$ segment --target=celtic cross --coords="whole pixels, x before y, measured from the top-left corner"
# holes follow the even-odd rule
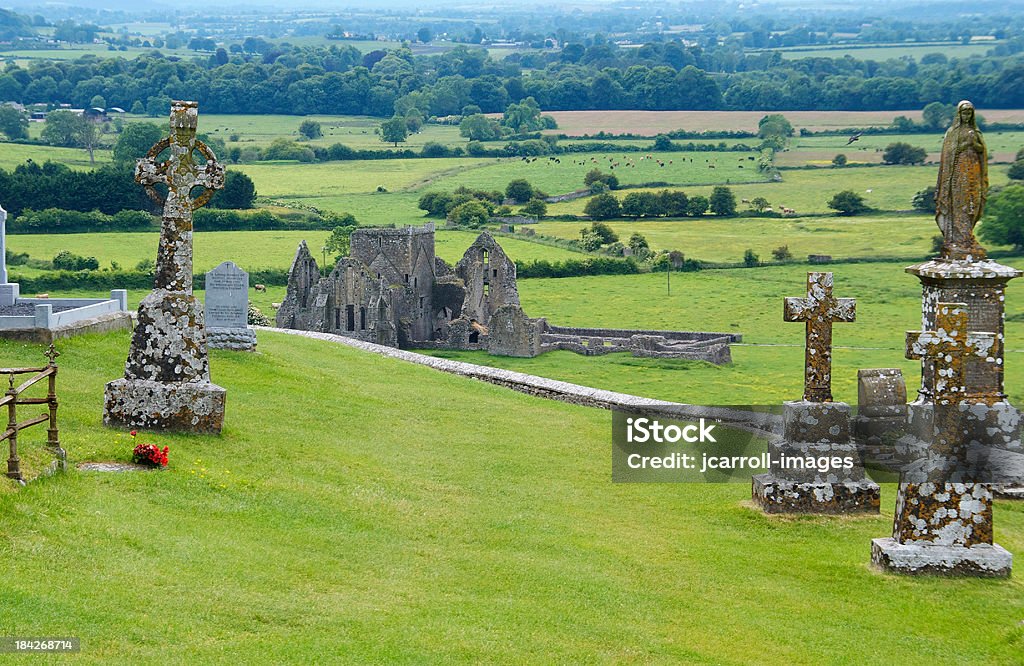
[[[806,298],[788,297],[784,299],[784,322],[806,321],[805,362],[805,385],[803,399],[810,402],[832,402],[831,385],[832,328],[833,322],[851,322],[855,320],[856,300],[851,298],[835,298],[832,293],[834,275],[830,272],[808,272],[807,277],[808,292]]]
[[[196,102],[176,101],[171,103],[170,122],[170,136],[156,143],[136,165],[135,181],[144,186],[148,195],[163,208],[163,219],[156,267],[155,288],[192,293],[192,212],[208,202],[216,190],[224,186],[224,168],[205,144],[196,138],[198,111]],[[167,195],[163,195],[155,188],[157,184],[167,186]],[[194,155],[197,150],[205,162],[198,165]],[[166,161],[158,161],[159,156],[168,150]],[[196,187],[202,190],[197,196],[192,196]]]

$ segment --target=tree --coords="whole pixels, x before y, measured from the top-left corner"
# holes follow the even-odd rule
[[[448,215],[448,219],[453,225],[474,228],[486,223],[490,215],[490,213],[486,206],[480,200],[474,199],[459,205],[452,209]]]
[[[924,107],[922,113],[924,125],[934,130],[939,130],[947,127],[952,123],[956,108],[953,104],[945,104],[936,101],[930,103]]]
[[[134,122],[126,125],[113,146],[113,160],[132,162],[143,157],[154,144],[161,140],[163,133],[162,128],[154,123],[148,122]]]
[[[709,202],[711,212],[720,217],[736,216],[736,199],[731,189],[725,186],[714,186]]]
[[[610,244],[618,241],[619,237],[608,224],[601,222],[592,222],[590,229],[591,232],[596,234],[602,238],[602,244]]]
[[[663,190],[658,194],[659,202],[659,207],[661,214],[670,217],[681,217],[686,215],[688,202],[688,198],[684,191],[676,190]]]
[[[675,146],[669,137],[663,134],[659,134],[655,139],[652,147],[654,151],[671,151],[675,149]]]
[[[234,209],[252,209],[256,196],[255,185],[249,176],[240,171],[228,170],[225,174],[225,182],[224,187],[216,192],[209,205],[213,208]]]
[[[546,215],[547,211],[547,203],[542,199],[534,198],[521,208],[522,214],[540,219]]]
[[[474,141],[485,141],[497,139],[501,137],[501,130],[499,124],[494,120],[482,114],[477,113],[464,118],[460,124],[460,135]]]
[[[408,129],[404,118],[396,115],[390,119],[380,124],[379,129],[380,136],[382,141],[388,143],[393,143],[396,148],[399,142],[404,142],[408,135]]]
[[[1013,184],[1004,188],[990,197],[987,203],[986,212],[979,226],[979,237],[987,243],[999,245],[1011,245],[1017,250],[1024,249],[1024,185],[1018,184]]]
[[[621,211],[623,216],[629,217],[656,216],[661,213],[661,208],[659,196],[652,192],[629,192],[623,199],[621,203]]]
[[[130,113],[136,115],[142,115],[146,113],[145,107],[140,100],[135,100],[132,105],[130,109]]]
[[[526,179],[514,179],[507,184],[505,192],[506,197],[516,203],[521,203],[526,202],[533,198],[534,194],[534,190],[531,184]]]
[[[743,260],[745,267],[757,267],[760,263],[759,256],[751,249],[747,249],[744,254]]]
[[[49,145],[67,147],[80,147],[79,143],[83,125],[86,121],[84,117],[66,109],[58,109],[47,114],[41,135],[41,139]]]
[[[634,232],[629,239],[628,246],[632,251],[634,256],[641,261],[645,260],[650,253],[649,243],[645,237],[641,233]]]
[[[837,211],[840,215],[849,216],[857,215],[868,211],[869,209],[861,195],[851,190],[845,190],[834,195],[827,203],[828,207]]]
[[[430,42],[432,39],[432,32],[430,28],[426,26],[420,28],[417,32],[417,38],[420,42],[425,44]]]
[[[96,94],[92,97],[89,103],[90,107],[96,108],[105,109],[107,104],[105,98],[101,95]]]
[[[584,208],[584,214],[595,220],[603,220],[618,217],[621,213],[619,201],[614,195],[607,193],[602,193],[594,196],[588,201]]]
[[[750,208],[755,211],[760,213],[765,211],[766,209],[770,207],[770,202],[764,197],[754,197],[750,202]]]
[[[910,165],[923,163],[927,157],[927,151],[923,148],[913,146],[905,142],[895,142],[889,144],[885,149],[882,160],[885,164],[896,165]]]
[[[772,251],[773,258],[777,261],[781,262],[788,261],[792,259],[792,254],[787,245],[782,245]]]
[[[793,135],[794,129],[790,122],[781,114],[770,114],[761,118],[758,124],[758,137],[764,139],[771,137],[776,137],[787,138]]]
[[[935,202],[936,186],[930,186],[914,194],[912,201],[912,205],[914,209],[923,212],[935,214],[936,210],[936,204]]]
[[[323,136],[322,128],[319,122],[309,119],[305,119],[300,123],[298,131],[300,135],[307,139],[311,140],[319,138]]]
[[[10,105],[2,105],[0,108],[0,131],[10,139],[15,140],[27,139],[29,135],[28,132],[29,123],[26,114]]]
[[[842,167],[846,166],[848,162],[848,157],[844,154],[837,154],[832,160],[832,165],[835,167]]]
[[[355,225],[347,225],[345,226],[338,226],[334,228],[326,241],[324,246],[325,250],[339,258],[348,256],[350,249],[350,239],[352,234],[355,229]]]
[[[1024,160],[1019,159],[1008,167],[1007,175],[1010,180],[1024,180]]]
[[[540,116],[541,110],[535,99],[531,96],[518,103],[509,104],[505,111],[501,124],[512,129],[514,133],[533,132],[545,128]]]
[[[618,178],[613,174],[605,174],[596,168],[589,171],[584,178],[584,184],[592,188],[595,183],[600,182],[604,184],[607,189],[613,190],[618,188],[619,184]]]
[[[690,197],[687,206],[687,215],[693,217],[698,217],[703,216],[708,209],[710,203],[709,198],[697,195],[697,196]]]

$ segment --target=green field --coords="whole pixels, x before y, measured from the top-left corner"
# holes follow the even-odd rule
[[[663,220],[614,221],[608,222],[624,244],[634,232],[644,235],[652,249],[681,250],[689,258],[725,263],[742,261],[745,250],[752,249],[764,262],[772,259],[771,251],[786,244],[795,259],[803,262],[809,254],[827,254],[838,259],[883,256],[916,258],[927,256],[932,247],[932,238],[939,233],[933,218],[926,216],[883,216],[800,218],[715,218]],[[538,234],[578,239],[584,223],[545,221],[536,226]]]
[[[865,518],[771,518],[744,506],[748,485],[611,484],[609,477],[607,412],[550,402],[333,345],[263,333],[258,354],[212,353],[212,378],[229,390],[228,415],[222,437],[142,436],[171,450],[168,471],[136,474],[67,473],[0,496],[1,633],[8,635],[72,635],[82,637],[80,660],[91,663],[191,660],[313,662],[335,653],[360,662],[426,661],[577,662],[581,661],[855,663],[940,658],[956,662],[1012,663],[1021,652],[1022,581],[890,577],[868,569],[869,539],[890,533],[894,491],[885,486],[882,515]],[[61,344],[61,432],[72,461],[126,459],[130,446],[123,434],[101,427],[103,382],[121,375],[128,333],[74,338]],[[1024,549],[1024,511],[1018,502],[996,504],[996,540],[1012,551]],[[37,363],[40,347],[2,341],[0,351],[10,365]],[[39,438],[22,437],[24,451]]]
[[[959,42],[941,42],[920,44],[908,43],[899,44],[847,45],[825,46],[817,48],[811,47],[798,47],[771,49],[782,54],[785,59],[819,58],[841,58],[849,56],[859,60],[871,60],[880,61],[910,57],[918,59],[930,53],[941,53],[950,58],[967,58],[974,55],[984,55],[1001,43],[997,41],[984,41],[965,45]]]
[[[319,263],[322,258],[321,249],[330,231],[228,231],[224,232],[197,232],[194,237],[195,268],[197,272],[210,270],[223,261],[231,260],[248,270],[290,267],[300,241],[305,240]],[[58,251],[65,250],[84,256],[94,256],[107,268],[113,260],[127,270],[143,259],[155,260],[159,234],[153,232],[85,234],[15,234],[8,237],[8,250],[17,253],[28,253],[32,258],[51,259]],[[501,238],[500,243],[512,259],[527,262],[538,260],[558,261],[583,257],[582,253],[512,238]],[[439,230],[436,235],[436,255],[454,265],[480,232]],[[20,266],[11,266],[12,273],[39,274]]]
[[[863,135],[855,142],[848,145],[847,135],[829,136],[792,137],[789,142],[788,148],[776,155],[776,164],[781,166],[830,165],[834,156],[839,153],[846,155],[850,163],[881,164],[885,147],[895,142],[905,142],[929,151],[928,160],[937,164],[942,144],[943,133],[928,134],[888,135]],[[989,131],[984,134],[990,157],[994,162],[1005,163],[1012,162],[1016,154],[1024,145],[1024,132],[1002,131]],[[1000,170],[1005,167],[999,166],[994,170]]]
[[[783,206],[796,210],[798,215],[812,213],[835,213],[827,205],[828,200],[838,191],[850,189],[862,195],[867,205],[881,211],[909,211],[915,193],[935,184],[937,169],[933,166],[874,166],[870,167],[848,167],[840,169],[831,168],[782,171],[782,182],[744,183],[729,183],[737,199],[737,208],[740,213],[749,207],[740,200],[765,197],[776,210]],[[548,206],[548,216],[569,214],[582,215],[588,199],[584,198]],[[1005,167],[990,170],[990,181],[994,187],[1007,183]],[[710,196],[711,186],[695,187],[685,187],[686,194]],[[613,193],[621,199],[633,189]],[[648,188],[657,191],[664,188]]]

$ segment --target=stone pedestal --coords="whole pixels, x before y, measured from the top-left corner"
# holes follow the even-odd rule
[[[235,328],[207,327],[207,344],[208,348],[238,351],[255,351],[257,344],[256,332],[252,329],[247,327]]]
[[[125,377],[106,384],[104,421],[106,425],[136,428],[181,430],[195,432],[219,432],[223,422],[225,403],[225,390],[210,381],[202,308],[192,294],[156,289],[141,301],[138,311],[138,320],[125,368]]]
[[[782,456],[840,457],[851,456],[855,461],[853,469],[823,475],[794,469],[774,469],[768,473],[754,476],[752,480],[752,500],[767,513],[806,513],[827,514],[878,513],[880,504],[880,487],[865,476],[856,445],[851,438],[851,418],[849,405],[839,402],[799,402],[786,402],[784,406],[784,436],[770,444],[769,452],[773,461]]]
[[[872,539],[871,556],[872,564],[882,570],[911,575],[945,575],[1002,578],[1011,576],[1012,555],[998,544],[979,544],[973,547],[951,546],[936,544],[901,544],[893,538]]]

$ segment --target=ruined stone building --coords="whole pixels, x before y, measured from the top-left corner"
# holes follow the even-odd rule
[[[358,229],[352,233],[349,256],[341,258],[325,278],[305,242],[301,243],[290,271],[287,294],[275,318],[278,327],[331,333],[393,347],[485,350],[498,355],[532,357],[546,351],[565,348],[588,356],[629,350],[633,355],[707,360],[716,363],[730,362],[729,343],[739,341],[739,335],[596,329],[569,329],[552,326],[544,319],[530,319],[520,307],[515,266],[489,232],[482,232],[454,267],[435,256],[433,224],[420,227]]]

